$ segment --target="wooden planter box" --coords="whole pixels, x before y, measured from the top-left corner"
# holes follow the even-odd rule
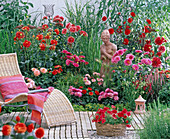
[[[116,125],[106,124],[95,123],[97,132],[97,135],[108,136],[124,136],[125,134],[126,129],[126,125],[124,124],[116,124],[118,125],[114,124]]]

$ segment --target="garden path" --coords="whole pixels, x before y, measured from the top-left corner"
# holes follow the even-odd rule
[[[45,137],[49,139],[91,139],[89,138],[96,139],[105,139],[107,138],[105,137],[100,136],[100,137],[96,135],[96,130],[95,123],[91,122],[92,120],[92,116],[90,116],[95,114],[95,112],[75,112],[76,114],[77,119],[77,123],[73,123],[69,125],[67,125],[55,127],[48,128],[44,117],[42,119],[42,126],[45,130]],[[107,139],[124,139],[131,138],[131,135],[128,134],[130,134],[134,135],[136,130],[144,128],[143,127],[143,119],[144,115],[142,114],[136,114],[132,113],[132,118],[133,118],[131,126],[131,128],[127,128],[127,131],[125,137],[108,137]],[[21,116],[22,114],[25,118],[25,122],[30,120],[31,114],[28,115],[26,112],[13,112],[10,114],[4,114],[0,116],[0,120],[1,118],[4,124],[5,123],[14,120],[16,116]],[[37,128],[40,126],[36,124],[35,123],[35,127]],[[1,133],[0,133],[1,136],[3,134]]]

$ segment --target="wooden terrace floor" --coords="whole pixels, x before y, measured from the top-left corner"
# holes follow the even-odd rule
[[[90,133],[96,131],[95,123],[91,122],[92,120],[92,119],[91,115],[96,113],[92,112],[75,112],[76,114],[77,119],[77,123],[73,123],[69,125],[60,126],[56,127],[51,127],[49,130],[45,122],[44,116],[42,119],[42,126],[45,130],[45,135],[43,136],[49,139],[89,139],[91,138]],[[132,113],[132,117],[133,119],[131,125],[132,125],[131,128],[127,128],[127,132],[130,131],[134,131],[138,129],[142,129],[143,127],[143,119],[144,115],[142,114],[136,114]],[[25,121],[29,121],[31,116],[31,114],[28,115],[26,112],[14,112],[10,114],[4,114],[0,116],[0,120],[1,118],[4,124],[5,123],[14,120],[16,116],[21,116],[22,114],[25,118]],[[35,123],[35,127],[37,128],[40,126],[36,124]],[[1,133],[0,133],[1,136],[3,134]],[[120,138],[122,139],[124,137]]]

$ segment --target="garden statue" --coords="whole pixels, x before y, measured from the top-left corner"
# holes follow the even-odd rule
[[[101,58],[100,59],[102,60],[102,64],[100,72],[100,75],[101,77],[107,73],[110,73],[110,66],[109,68],[111,61],[111,59],[116,52],[117,50],[117,46],[114,44],[110,42],[110,34],[108,30],[104,30],[101,35],[101,38],[104,43],[104,44],[101,45],[100,50],[101,54]]]

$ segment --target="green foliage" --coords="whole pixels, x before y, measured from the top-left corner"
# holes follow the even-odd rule
[[[152,108],[150,107],[147,115],[145,115],[144,125],[144,129],[141,129],[138,133],[140,137],[140,139],[161,139],[159,138],[164,139],[170,138],[170,118],[169,120],[170,114],[169,109],[166,107],[165,109],[163,105],[162,106],[158,100],[158,104],[157,105],[155,101],[154,103],[154,107]]]
[[[159,97],[160,103],[165,104],[167,104],[169,107],[170,103],[170,83],[169,79],[167,83],[166,81],[166,84],[162,86],[162,89],[160,90],[158,96],[159,94]]]
[[[0,28],[3,29],[13,30],[18,24],[21,21],[25,19],[25,17],[30,16],[29,14],[28,16],[28,11],[29,7],[33,7],[33,4],[29,2],[25,2],[21,0],[11,0],[13,1],[5,0],[1,0],[0,3],[0,9],[1,7],[0,14]],[[31,22],[30,19],[29,22]]]

